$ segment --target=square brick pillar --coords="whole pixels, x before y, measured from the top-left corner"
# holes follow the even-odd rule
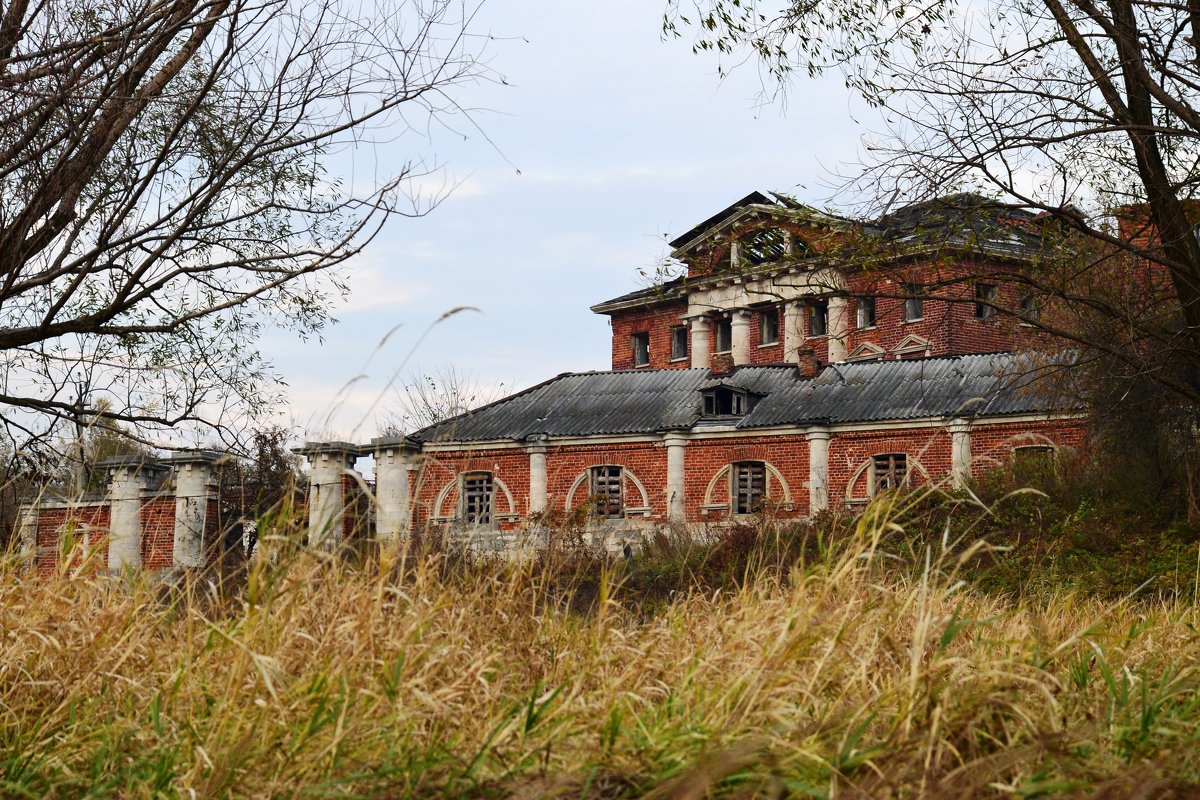
[[[148,491],[158,486],[166,467],[155,459],[139,455],[111,457],[96,464],[96,468],[107,470],[110,478],[108,494],[111,507],[108,544],[108,570],[118,572],[128,568],[140,568],[142,561],[142,533],[141,514],[144,496]]]
[[[194,569],[204,566],[204,535],[208,524],[210,501],[217,497],[215,470],[216,463],[225,456],[218,452],[206,450],[190,450],[177,453],[168,458],[173,469],[175,481],[175,507],[173,549],[173,563],[176,568]]]
[[[335,551],[342,543],[343,539],[346,503],[343,478],[354,471],[355,462],[363,453],[358,446],[347,442],[309,442],[293,450],[306,458],[310,466],[308,501],[308,542],[311,546]]]
[[[411,473],[415,470],[420,452],[420,444],[402,437],[379,437],[372,440],[370,446],[375,458],[376,536],[382,542],[398,542],[410,532],[412,523],[412,488]]]

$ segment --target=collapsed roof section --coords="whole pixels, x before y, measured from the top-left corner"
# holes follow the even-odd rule
[[[999,353],[979,355],[829,365],[814,377],[805,378],[795,366],[744,366],[718,377],[706,369],[687,369],[568,373],[487,406],[410,434],[412,439],[424,443],[518,441],[537,436],[564,437],[652,434],[673,430],[687,430],[704,421],[702,394],[714,386],[742,388],[761,397],[749,412],[732,424],[741,429],[954,417],[998,416],[1073,411],[1080,405],[1047,375],[1061,373],[1062,359],[1050,363],[1025,354]]]

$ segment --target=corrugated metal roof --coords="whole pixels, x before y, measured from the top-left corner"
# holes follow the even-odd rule
[[[568,436],[645,433],[690,427],[700,419],[701,389],[717,385],[736,386],[763,396],[751,412],[737,423],[741,429],[791,424],[900,420],[955,415],[999,415],[1070,409],[1073,405],[1053,395],[1035,379],[1037,371],[1028,356],[1000,354],[827,365],[815,378],[802,378],[794,366],[743,366],[728,375],[713,376],[705,369],[647,370],[566,374],[475,411],[416,432],[411,437],[421,441],[522,440],[531,435]]]

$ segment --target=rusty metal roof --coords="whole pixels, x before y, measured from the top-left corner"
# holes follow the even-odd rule
[[[412,438],[423,442],[522,440],[531,436],[578,436],[650,433],[689,428],[701,420],[702,389],[719,385],[741,387],[762,396],[750,413],[736,422],[738,428],[898,420],[955,416],[991,416],[1067,410],[1077,407],[1041,380],[1044,369],[1028,356],[1000,352],[995,354],[827,365],[816,377],[803,378],[794,366],[742,366],[727,375],[713,375],[707,369],[644,370],[564,374],[532,388],[479,409],[413,433]]]

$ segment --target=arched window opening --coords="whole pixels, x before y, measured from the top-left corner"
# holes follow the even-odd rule
[[[464,474],[462,481],[461,504],[460,517],[466,523],[476,525],[490,525],[493,517],[494,482],[492,472],[473,472]]]
[[[731,464],[730,475],[730,488],[731,504],[735,514],[752,514],[761,512],[766,495],[766,469],[763,461],[742,461]]]

